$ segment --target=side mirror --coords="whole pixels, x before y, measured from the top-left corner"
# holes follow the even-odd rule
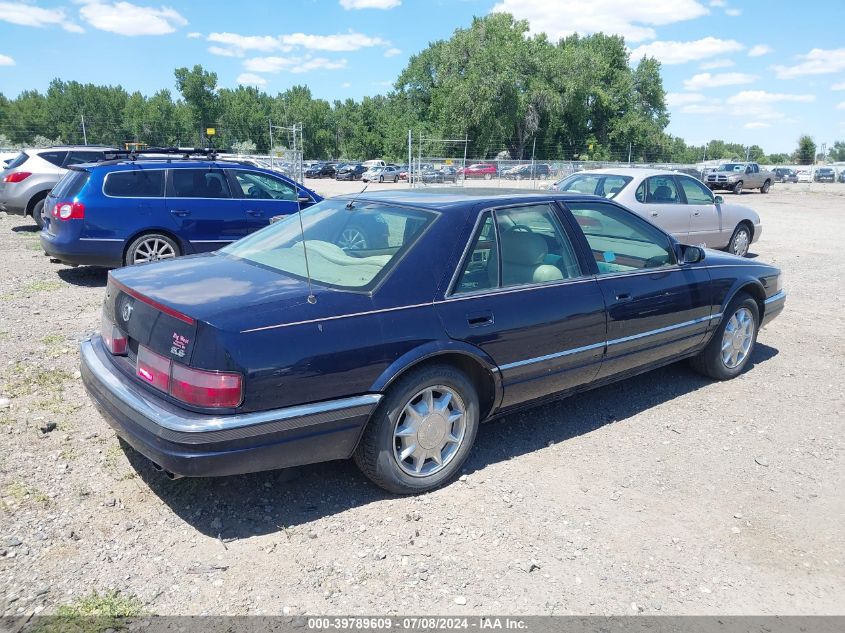
[[[705,252],[703,248],[695,246],[683,245],[682,248],[682,264],[694,264],[703,261],[705,257]]]
[[[300,194],[297,198],[297,202],[301,204],[309,204],[313,202],[311,198],[310,197],[306,195]]]
[[[724,203],[724,199],[723,196],[719,195],[716,195],[714,198],[714,203],[718,205],[722,204]]]

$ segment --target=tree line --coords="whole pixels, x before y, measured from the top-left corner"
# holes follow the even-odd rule
[[[302,122],[305,158],[407,159],[409,128],[426,156],[460,156],[465,151],[473,159],[602,160],[693,163],[706,159],[745,159],[774,163],[815,159],[815,146],[808,150],[803,136],[795,155],[766,155],[762,148],[715,140],[704,146],[692,146],[664,131],[669,121],[659,62],[644,56],[632,68],[623,38],[601,34],[568,37],[552,43],[544,34],[529,36],[528,23],[500,13],[474,19],[471,25],[413,55],[387,95],[332,101],[314,98],[308,86],[298,85],[272,96],[254,87],[219,88],[216,74],[199,65],[174,70],[176,93],[164,88],[149,96],[117,86],[104,86],[54,79],[44,93],[29,89],[12,100],[0,94],[0,146],[60,142],[113,145],[134,142],[155,146],[189,146],[213,144],[219,148],[263,153],[293,144],[284,127]],[[213,138],[206,134],[208,128],[216,129]]]

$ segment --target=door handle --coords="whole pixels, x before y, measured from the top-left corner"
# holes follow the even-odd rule
[[[481,311],[479,312],[469,313],[466,315],[467,321],[470,327],[482,327],[494,324],[494,317],[492,311]]]
[[[174,209],[170,211],[171,214],[177,217],[186,217],[190,215],[192,213],[188,210],[182,209]]]
[[[620,302],[628,302],[632,300],[633,298],[631,294],[629,293],[617,293],[615,296],[616,300]]]
[[[263,215],[263,211],[258,209],[251,209],[246,211],[246,213],[252,216],[257,217],[261,216]]]
[[[695,216],[699,216],[701,213],[702,212],[697,210],[695,211],[694,211],[693,215]]]
[[[658,212],[656,211],[652,211],[651,214],[652,217],[656,217],[658,216]]]

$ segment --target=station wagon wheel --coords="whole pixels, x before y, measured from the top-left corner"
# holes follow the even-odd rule
[[[348,226],[341,233],[337,245],[344,250],[366,250],[369,246],[366,234],[362,229],[356,226]]]
[[[701,373],[717,380],[724,380],[732,378],[741,373],[749,361],[755,344],[759,326],[759,307],[756,301],[746,293],[739,293],[723,312],[722,319],[708,344],[700,354],[691,360],[693,367]]]
[[[178,245],[170,238],[161,234],[147,234],[139,237],[131,243],[127,250],[125,258],[125,265],[131,265],[143,263],[152,262],[178,257],[181,253]]]
[[[475,387],[464,373],[449,365],[430,365],[403,375],[390,388],[368,423],[354,456],[356,463],[365,475],[375,483],[388,491],[403,494],[422,492],[433,489],[449,481],[458,471],[468,456],[476,436],[479,422],[479,404]]]

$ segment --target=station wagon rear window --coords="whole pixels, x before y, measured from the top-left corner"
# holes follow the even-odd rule
[[[412,245],[436,217],[434,213],[363,201],[356,202],[348,209],[348,200],[327,200],[301,212],[303,230],[300,225],[300,215],[292,214],[285,219],[224,248],[219,252],[283,273],[304,279],[307,275],[306,262],[312,280],[316,283],[341,289],[366,290],[373,288]]]
[[[55,186],[51,193],[55,198],[71,199],[78,195],[88,181],[90,175],[88,171],[78,170],[70,170]]]
[[[106,177],[103,190],[105,195],[116,197],[159,197],[163,196],[165,170],[160,169],[154,170],[134,169],[109,173]]]

